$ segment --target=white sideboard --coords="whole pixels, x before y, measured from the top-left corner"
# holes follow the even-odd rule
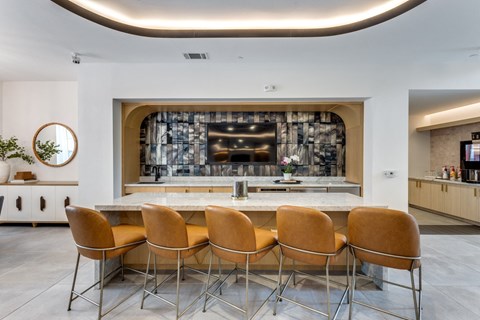
[[[76,204],[78,197],[78,183],[74,182],[40,182],[32,184],[4,184],[0,185],[0,196],[4,196],[4,201],[2,209],[0,213],[0,223],[15,222],[31,222],[35,227],[37,223],[48,222],[67,223],[65,211],[65,207],[70,204]]]

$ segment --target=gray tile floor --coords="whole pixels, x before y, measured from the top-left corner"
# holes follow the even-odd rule
[[[66,311],[76,254],[69,229],[65,226],[40,226],[33,228],[28,225],[20,226],[0,225],[0,319],[16,320],[35,319],[96,319],[96,307],[79,299],[75,301],[71,311]],[[480,244],[480,235],[421,235],[424,276],[424,304],[423,319],[467,320],[480,319]],[[140,288],[143,283],[141,276],[130,274],[123,283],[117,279],[107,286],[105,297],[107,306],[115,299],[133,290],[137,290],[133,296],[104,319],[174,319],[173,309],[152,298],[147,299],[143,310],[139,308],[141,295]],[[392,288],[388,291],[378,291],[366,284],[358,292],[358,298],[406,315],[412,315],[410,294],[407,290]],[[207,313],[201,313],[201,302],[183,317],[186,319],[242,319],[241,314],[225,305],[213,301],[208,304]],[[273,303],[269,302],[258,314],[257,319],[315,319],[320,317],[289,303],[281,302],[276,318],[272,314]],[[300,298],[315,307],[325,308],[325,292],[319,291],[312,280],[304,279],[299,282],[298,290],[292,289],[289,294]],[[420,224],[452,224],[459,225],[458,221],[412,209]],[[201,290],[201,278],[194,276],[185,280],[182,303]],[[391,318],[355,305],[353,319],[364,320],[387,319]],[[224,291],[224,297],[233,301],[243,301],[242,276],[239,284],[231,283]],[[78,286],[86,285],[92,280],[93,262],[82,259]],[[256,306],[269,293],[262,286],[252,283],[250,292],[251,306]],[[395,271],[390,274],[396,279],[408,284],[408,273]],[[340,319],[348,319],[348,306],[340,312]],[[333,290],[334,301],[338,301],[340,290]],[[166,289],[173,293],[173,284]],[[94,291],[93,296],[99,293]]]

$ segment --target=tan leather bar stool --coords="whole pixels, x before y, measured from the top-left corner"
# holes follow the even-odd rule
[[[151,204],[144,204],[142,207],[142,215],[147,235],[147,242],[149,250],[147,266],[147,273],[148,274],[151,257],[152,252],[154,256],[154,285],[152,290],[147,290],[147,274],[145,280],[141,306],[142,310],[146,296],[150,295],[176,308],[176,320],[180,317],[187,311],[204,295],[203,290],[181,313],[179,310],[180,276],[184,279],[184,272],[185,268],[184,259],[189,258],[209,245],[207,228],[202,226],[187,224],[181,215],[177,212],[167,207]],[[158,256],[168,259],[175,259],[177,263],[176,271],[165,279],[159,284],[157,284],[157,278],[156,257]],[[176,273],[176,301],[172,302],[155,293],[159,287],[174,276]],[[190,270],[206,275],[206,273],[189,267]]]
[[[350,250],[354,257],[350,303],[349,319],[352,319],[352,308],[354,303],[403,319],[409,319],[402,316],[369,304],[354,300],[356,280],[356,259],[365,262],[385,267],[410,271],[411,287],[386,280],[374,278],[380,281],[411,290],[413,297],[416,320],[421,319],[421,303],[422,283],[420,243],[419,229],[414,217],[407,213],[395,210],[380,208],[354,208],[348,215],[348,238]],[[419,277],[418,288],[415,287],[414,270],[418,269]]]
[[[71,305],[74,300],[79,297],[97,306],[98,306],[98,319],[100,319],[122,303],[124,301],[134,294],[136,290],[130,295],[121,300],[119,303],[102,314],[103,298],[104,280],[114,273],[121,270],[123,279],[124,274],[123,255],[129,251],[137,247],[145,242],[145,230],[142,226],[126,225],[110,226],[109,222],[101,213],[91,209],[74,206],[66,206],[66,213],[70,227],[78,252],[72,287],[69,301],[68,310],[71,310]],[[100,280],[81,292],[75,291],[75,285],[79,267],[80,255],[95,260],[100,260]],[[105,264],[107,259],[111,259],[116,257],[121,257],[121,266],[117,268],[105,276]],[[95,286],[100,283],[100,294],[98,303],[83,295]],[[129,269],[138,272],[137,270]]]
[[[339,283],[330,279],[329,270],[332,260],[340,254],[346,247],[346,237],[342,234],[334,232],[334,227],[331,218],[326,214],[320,211],[314,209],[302,207],[285,205],[278,208],[276,217],[277,221],[278,237],[278,243],[280,247],[280,257],[279,274],[277,288],[277,297],[275,301],[273,314],[276,315],[277,306],[278,300],[286,300],[311,311],[324,316],[328,319],[335,319],[348,293],[348,258],[347,263],[346,284]],[[325,312],[316,309],[289,298],[284,295],[291,279],[295,277],[295,272],[318,280],[326,281],[327,299],[327,311]],[[312,265],[320,266],[324,266],[326,271],[326,278],[316,276],[293,269],[284,286],[282,283],[282,269],[285,258],[289,258],[294,261],[298,261]],[[330,285],[330,281],[345,287],[342,297],[332,318],[331,315]]]
[[[205,213],[212,254],[210,258],[208,277],[205,293],[204,312],[206,311],[206,304],[209,297],[216,299],[230,306],[243,313],[246,319],[249,319],[248,297],[249,275],[249,265],[259,260],[267,254],[277,243],[273,232],[254,227],[251,221],[246,215],[239,211],[228,208],[216,206],[206,206]],[[237,263],[246,264],[245,273],[246,288],[245,295],[245,305],[244,309],[227,301],[215,294],[219,289],[221,295],[221,288],[233,272],[238,270]],[[209,286],[213,258],[213,254],[220,259],[235,263],[235,267],[222,281],[221,278],[211,285],[215,287],[217,281],[219,284],[212,293],[208,291]],[[270,297],[277,289],[273,289],[271,293],[258,309],[251,316],[252,319],[263,305],[267,302]]]

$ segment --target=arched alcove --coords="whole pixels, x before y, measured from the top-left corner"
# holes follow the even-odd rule
[[[228,122],[238,115],[243,115],[256,117],[267,116],[276,117],[280,114],[290,117],[298,117],[286,119],[285,123],[294,123],[295,131],[300,126],[312,124],[310,128],[319,127],[321,121],[316,121],[310,117],[322,117],[330,114],[334,117],[338,116],[343,122],[342,128],[345,144],[341,152],[345,154],[340,158],[341,172],[340,176],[345,176],[348,181],[362,184],[363,176],[363,103],[359,102],[337,103],[268,103],[264,102],[208,103],[171,103],[146,102],[142,103],[123,103],[123,135],[122,139],[123,143],[123,179],[124,183],[136,182],[145,170],[145,165],[153,164],[146,159],[141,160],[142,148],[141,129],[142,122],[154,114],[165,127],[170,123],[194,124],[201,118],[204,127],[208,122]],[[216,175],[245,174],[242,167],[234,167],[210,168],[206,167],[204,162],[194,164],[194,172],[190,172],[192,158],[188,161],[190,166],[186,165],[181,161],[173,162],[164,160],[154,164],[162,164],[165,175]],[[331,176],[332,169],[328,172],[322,170],[318,162],[312,161],[299,164],[299,175]],[[247,175],[278,175],[277,171],[273,168],[250,168]],[[304,153],[309,149],[300,143],[297,148],[293,146],[294,150],[300,150]],[[205,114],[214,117],[213,121],[205,121]],[[259,119],[241,120],[241,122],[264,121]],[[286,149],[278,154],[290,155]],[[169,115],[178,118],[166,120]],[[189,115],[193,117],[200,115],[198,118],[188,119]],[[323,166],[328,169],[323,158]],[[315,171],[315,166],[319,166],[319,171]],[[172,172],[173,168],[180,171]],[[164,148],[168,142],[164,141]],[[334,165],[339,165],[335,161]]]

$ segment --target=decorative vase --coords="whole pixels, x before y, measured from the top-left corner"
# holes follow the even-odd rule
[[[292,180],[292,173],[283,173],[284,180]]]
[[[7,162],[3,161],[0,161],[0,183],[5,183],[8,181],[10,174],[10,166]]]

